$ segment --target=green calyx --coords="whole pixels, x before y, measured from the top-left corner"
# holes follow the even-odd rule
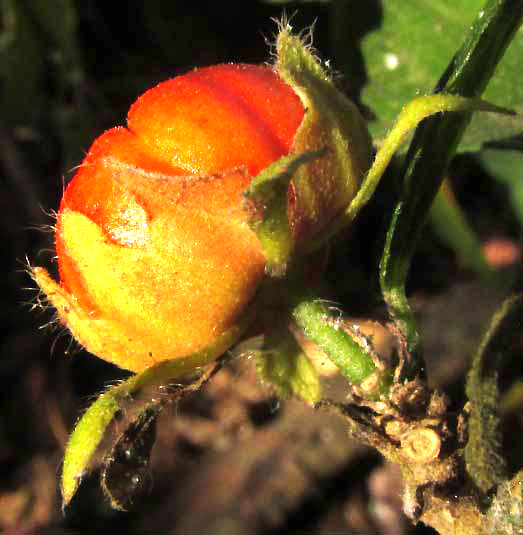
[[[256,365],[259,376],[263,382],[272,386],[278,395],[284,398],[295,397],[313,405],[321,400],[321,386],[318,373],[314,366],[299,346],[291,333],[287,329],[273,331],[267,336],[263,348],[256,353]]]
[[[333,220],[355,196],[372,160],[372,144],[365,122],[355,105],[338,90],[308,46],[300,37],[292,35],[289,28],[282,25],[276,42],[277,58],[275,67],[279,75],[299,96],[306,110],[304,118],[295,136],[293,146],[289,154],[276,162],[256,177],[246,194],[248,201],[247,208],[251,215],[250,225],[257,234],[263,246],[268,262],[271,275],[283,275],[295,251],[305,251],[309,249],[308,242],[312,239],[318,239]]]
[[[262,245],[267,260],[268,272],[273,276],[281,276],[286,273],[288,263],[294,250],[295,240],[289,220],[287,194],[291,181],[301,167],[314,160],[325,156],[327,150],[322,149],[298,155],[283,157],[263,171],[254,179],[245,194],[248,210],[250,214],[250,226],[256,233]]]
[[[293,153],[302,153],[324,147],[329,151],[327,156],[299,169],[293,179],[295,202],[289,214],[299,249],[308,249],[308,241],[312,238],[318,239],[335,216],[349,204],[356,194],[372,160],[372,141],[365,122],[354,103],[338,90],[308,45],[300,37],[293,35],[288,27],[281,27],[276,43],[277,57],[276,68],[280,76],[300,97],[307,111],[294,140]]]

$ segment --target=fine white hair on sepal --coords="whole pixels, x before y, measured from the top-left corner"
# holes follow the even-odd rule
[[[330,59],[323,59],[318,51],[314,46],[314,33],[317,22],[317,18],[309,25],[297,32],[293,33],[292,19],[297,15],[296,11],[289,15],[284,11],[281,17],[271,19],[277,24],[277,33],[272,36],[272,39],[265,39],[267,45],[269,50],[269,56],[273,62],[267,62],[268,67],[276,67],[278,63],[277,42],[280,35],[284,33],[289,34],[293,37],[300,40],[303,46],[306,50],[321,67],[328,78],[335,83],[344,78],[343,74],[334,68]]]
[[[271,19],[276,25],[276,33],[272,35],[272,38],[265,38],[265,41],[268,47],[269,56],[275,64],[278,60],[277,47],[277,41],[279,34],[284,33],[293,34],[293,26],[291,25],[292,19],[299,13],[295,10],[290,16],[284,11],[280,19],[275,17]],[[316,60],[321,62],[313,46],[313,38],[314,30],[317,20],[315,19],[310,25],[304,28],[294,35],[294,36],[300,40],[308,51],[314,56]]]
[[[63,322],[53,304],[44,291],[38,286],[35,270],[36,269],[26,257],[23,263],[22,271],[26,273],[35,284],[22,289],[28,292],[30,292],[34,295],[21,303],[29,308],[29,310],[38,314],[46,316],[46,320],[38,326],[38,330],[47,331],[53,334],[53,340],[50,347],[50,356],[54,355],[56,347],[59,341],[65,337],[67,340],[66,346],[62,353],[69,355],[75,355],[81,351],[83,347],[74,337],[69,329]]]

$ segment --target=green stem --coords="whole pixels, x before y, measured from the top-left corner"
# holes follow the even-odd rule
[[[389,371],[378,368],[370,352],[366,351],[363,346],[357,343],[344,328],[339,316],[333,314],[332,308],[323,300],[312,298],[305,298],[298,301],[292,309],[292,316],[297,325],[304,331],[305,335],[321,349],[339,369],[342,374],[353,384],[357,386],[363,386],[365,382],[371,378],[375,379],[368,390],[369,397],[375,397],[388,392],[391,381],[391,375]]]
[[[432,117],[423,121],[417,129],[406,158],[403,173],[403,190],[393,212],[380,267],[380,281],[383,295],[391,314],[405,338],[411,359],[409,375],[414,376],[423,369],[420,338],[412,312],[407,301],[405,287],[413,254],[427,216],[444,176],[447,165],[471,117],[470,113],[454,113]],[[479,97],[485,88],[504,52],[521,23],[523,15],[523,2],[519,0],[489,0],[476,19],[463,45],[451,62],[437,86],[435,91],[471,97]]]

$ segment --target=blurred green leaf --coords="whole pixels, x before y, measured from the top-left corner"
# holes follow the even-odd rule
[[[316,3],[320,4],[325,3],[329,3],[333,0],[262,0],[262,2],[269,4],[282,4],[282,5],[290,3],[296,4],[297,3]]]
[[[29,122],[38,108],[37,104],[42,97],[41,84],[47,61],[54,63],[59,68],[58,86],[80,83],[83,79],[83,72],[79,59],[79,54],[76,39],[76,11],[72,0],[35,0],[27,3],[15,0],[4,0],[0,5],[0,15],[4,24],[0,33],[0,75],[2,79],[1,102],[4,115],[18,121]]]
[[[500,406],[500,411],[505,415],[508,413],[519,413],[523,412],[523,379],[516,379],[513,384],[509,387],[507,391],[503,393],[499,406]]]
[[[476,14],[481,11],[485,0],[458,0],[451,2],[444,0],[416,0],[406,3],[401,0],[388,0],[383,3],[383,18],[381,28],[365,37],[362,45],[368,71],[369,85],[364,88],[363,101],[373,109],[378,119],[369,124],[371,132],[377,139],[384,138],[403,106],[414,97],[432,92],[434,83],[449,65],[458,46],[463,42],[466,31],[472,23]],[[523,54],[523,39],[519,38],[513,40],[482,98],[515,110],[523,113],[523,71],[520,67]],[[459,146],[459,151],[474,151],[487,141],[504,139],[523,132],[523,120],[521,116],[514,117],[478,114],[473,119]]]
[[[0,5],[0,14],[2,22],[2,27],[0,33],[0,107],[3,119],[7,120],[30,122],[35,111],[38,94],[37,89],[43,69],[43,58],[42,49],[34,26],[19,2],[15,0],[4,0]]]
[[[73,86],[81,84],[84,80],[84,73],[77,40],[77,19],[76,10],[73,0],[33,0],[26,4],[27,13],[33,22],[35,30],[40,40],[40,48],[43,54],[58,68],[59,74],[58,84]]]
[[[498,181],[506,186],[509,190],[513,210],[521,225],[523,225],[523,152],[518,150],[492,149],[484,149],[479,156],[481,161],[486,170]]]
[[[76,16],[74,4],[72,0],[54,0],[50,2],[49,0],[31,0],[31,2],[27,2],[27,9],[30,14],[32,19],[39,27],[41,31],[45,32],[47,38],[64,54],[71,54],[76,53],[76,41],[75,37],[76,25]]]
[[[432,205],[429,216],[431,227],[440,240],[454,251],[461,265],[474,270],[480,276],[489,280],[494,273],[486,261],[479,239],[468,222],[465,214],[458,203],[450,187],[448,181],[444,181]]]

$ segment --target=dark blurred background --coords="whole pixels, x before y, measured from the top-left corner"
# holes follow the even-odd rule
[[[384,534],[433,533],[423,527],[411,528],[401,514],[399,474],[370,451],[348,439],[342,421],[293,402],[281,403],[257,383],[250,362],[237,362],[189,400],[167,409],[160,419],[147,488],[128,514],[111,511],[94,478],[88,478],[64,518],[61,511],[58,484],[61,460],[68,435],[78,415],[106,385],[126,376],[124,372],[85,353],[52,320],[52,311],[35,307],[37,293],[27,271],[27,264],[44,266],[55,274],[52,227],[63,189],[95,138],[108,127],[125,124],[126,110],[141,93],[159,82],[195,67],[223,62],[263,62],[269,60],[267,40],[271,43],[284,5],[257,1],[145,1],[111,2],[71,0],[4,0],[1,6],[0,50],[1,60],[0,174],[2,182],[0,204],[2,277],[0,283],[2,337],[0,363],[0,530],[4,533],[109,533],[121,528],[127,533],[159,533],[186,534],[200,531],[210,535],[301,534]],[[356,43],[364,30],[380,20],[376,2],[364,2],[357,27],[349,16],[345,33],[332,20],[347,11],[347,1],[287,3],[285,9],[297,31],[315,23],[314,44],[324,58],[333,58],[341,87],[356,98],[364,78]],[[439,384],[458,384],[465,364],[454,356],[470,349],[496,300],[492,292],[464,286],[441,299],[421,294],[417,305],[433,310],[435,318],[447,318],[454,305],[457,318],[471,298],[486,300],[474,317],[467,317],[466,332],[453,347],[435,333],[433,337],[442,359],[437,366]],[[451,256],[430,242],[422,258],[418,288],[427,281],[421,273],[438,273],[432,279],[432,288],[445,288],[458,271]],[[343,247],[330,268],[330,280],[338,281],[349,268],[338,259],[346,254]],[[352,296],[355,284],[340,284],[340,294]],[[436,332],[449,331],[444,323]]]

